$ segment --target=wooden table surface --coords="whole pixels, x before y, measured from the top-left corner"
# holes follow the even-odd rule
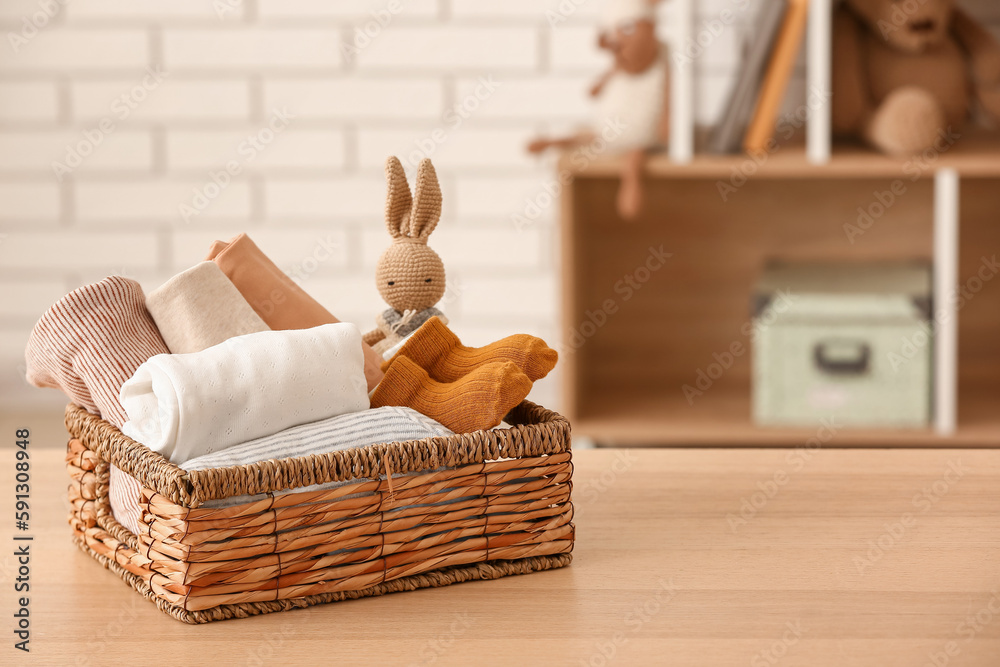
[[[166,616],[70,543],[61,449],[32,449],[31,654],[16,651],[8,628],[0,655],[2,665],[107,665],[113,659],[148,665],[226,664],[463,665],[686,665],[942,667],[1000,665],[1000,452],[951,450],[593,450],[577,452],[574,495],[577,508],[575,561],[570,568],[489,582],[475,582],[199,626],[187,626]],[[5,444],[2,470],[5,516],[0,574],[4,623],[11,628],[14,605],[13,451]]]

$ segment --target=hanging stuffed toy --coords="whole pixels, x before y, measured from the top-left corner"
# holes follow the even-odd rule
[[[1000,46],[990,33],[955,4],[955,0],[914,0],[905,3],[888,0],[845,0],[835,13],[834,26],[832,118],[834,132],[841,137],[862,139],[886,154],[913,155],[927,150],[946,151],[977,105],[994,122],[1000,122]]]
[[[633,219],[640,213],[643,201],[642,176],[646,155],[649,151],[666,145],[669,133],[669,67],[666,48],[656,37],[655,8],[658,0],[607,0],[598,45],[612,54],[615,62],[592,87],[589,94],[597,99],[597,114],[591,127],[571,136],[562,138],[541,138],[529,143],[528,150],[532,153],[539,153],[551,147],[568,149],[586,145],[604,138],[609,153],[623,156],[620,186],[616,202],[619,215],[625,219]]]
[[[364,340],[381,354],[394,346],[432,317],[437,316],[445,325],[449,321],[434,305],[443,297],[446,288],[444,267],[440,258],[427,244],[428,237],[437,225],[441,215],[442,197],[435,170],[429,159],[423,159],[418,166],[415,191],[412,196],[403,167],[398,159],[392,156],[386,162],[387,193],[386,210],[386,225],[393,242],[379,259],[376,270],[376,283],[380,294],[390,307],[376,318],[376,329],[365,335]]]

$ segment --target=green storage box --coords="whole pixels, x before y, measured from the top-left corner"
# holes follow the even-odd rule
[[[931,419],[932,328],[930,323],[932,275],[928,264],[772,264],[764,271],[753,298],[753,417],[759,425],[817,426],[821,419],[835,418],[837,425],[864,427],[925,427]]]

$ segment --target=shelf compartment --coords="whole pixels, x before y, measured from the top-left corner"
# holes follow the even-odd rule
[[[735,195],[723,202],[714,175],[693,176],[688,168],[680,176],[655,174],[649,178],[645,213],[633,224],[620,221],[613,210],[617,180],[598,170],[578,174],[563,194],[564,312],[564,396],[577,434],[619,444],[796,446],[811,437],[808,429],[758,429],[750,420],[750,339],[744,331],[750,320],[750,292],[766,260],[823,261],[931,260],[933,250],[933,180],[906,181],[906,190],[878,215],[862,235],[849,238],[843,226],[878,201],[877,193],[890,191],[899,173],[828,178],[770,177],[750,179]],[[839,433],[832,446],[996,446],[1000,438],[1000,378],[1000,283],[997,279],[961,308],[959,323],[959,431],[947,439],[926,430],[845,430]],[[960,284],[979,271],[983,255],[1000,254],[1000,179],[967,176],[962,179]],[[681,389],[736,342],[744,351],[706,393],[689,406]],[[660,270],[636,273],[649,255],[650,245],[673,254]],[[623,287],[623,277],[645,278],[636,290]]]

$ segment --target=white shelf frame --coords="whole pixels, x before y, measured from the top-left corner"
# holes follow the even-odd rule
[[[807,39],[807,81],[806,102],[808,111],[806,156],[810,163],[820,165],[828,163],[831,155],[832,134],[831,111],[832,87],[831,75],[832,61],[832,0],[811,0],[809,11]]]
[[[670,58],[672,71],[671,82],[669,157],[677,164],[689,164],[694,156],[694,64],[691,58],[681,56],[682,49],[689,43],[694,29],[694,0],[673,0],[674,28],[672,48],[674,52]]]
[[[957,426],[958,392],[958,312],[953,296],[958,292],[959,272],[960,201],[960,176],[955,169],[941,169],[935,173],[934,190],[933,301],[934,345],[934,375],[933,386],[934,428],[938,435],[947,437],[954,434]]]

